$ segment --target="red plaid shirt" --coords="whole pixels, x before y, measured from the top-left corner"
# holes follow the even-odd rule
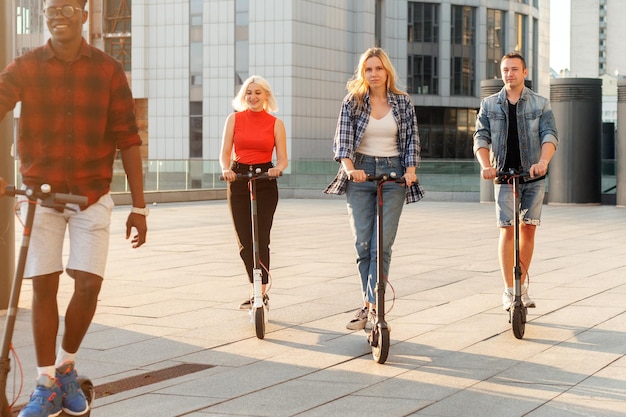
[[[44,183],[50,184],[53,191],[87,196],[91,205],[110,190],[113,163],[117,149],[124,149],[141,144],[134,112],[134,101],[123,69],[120,63],[100,50],[88,45],[84,39],[79,58],[70,64],[56,58],[50,42],[14,60],[0,75],[0,120],[21,101],[21,109],[17,147],[21,163],[20,167],[23,183],[38,186]]]

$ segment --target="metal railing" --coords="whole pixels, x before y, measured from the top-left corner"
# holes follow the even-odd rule
[[[218,160],[197,160],[146,160],[143,167],[144,177],[144,188],[146,192],[206,190],[226,188],[224,182],[220,181],[221,169]],[[418,177],[426,191],[445,192],[480,192],[480,182],[479,165],[473,160],[423,160],[418,171]],[[317,190],[323,190],[336,175],[339,165],[331,160],[303,160],[301,161],[291,161],[288,169],[278,181],[281,188],[291,188]],[[615,193],[615,160],[602,160],[602,193]],[[115,193],[128,192],[128,185],[121,161],[115,160],[111,191]],[[20,184],[19,162],[15,161],[15,181]]]

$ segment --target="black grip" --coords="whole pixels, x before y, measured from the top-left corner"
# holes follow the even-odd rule
[[[402,177],[397,177],[397,175],[394,171],[390,173],[386,173],[378,175],[368,174],[366,180],[369,181],[384,181],[395,182],[400,184],[405,183],[405,179]]]
[[[516,177],[530,177],[530,175],[529,171],[521,171],[513,169],[508,169],[510,170],[506,170],[498,171],[496,173],[496,177],[499,178],[504,179]]]
[[[85,206],[88,202],[88,198],[85,196],[68,194],[58,193],[53,194],[54,198],[54,202],[58,204],[76,204],[81,206]]]
[[[8,196],[14,196],[18,193],[15,186],[13,185],[7,185],[5,190],[5,194]]]
[[[282,176],[282,171],[279,176],[270,176],[267,172],[261,173],[257,173],[251,172],[249,173],[236,173],[236,180],[245,180],[268,179],[276,179]],[[219,179],[224,182],[224,176],[220,174]]]

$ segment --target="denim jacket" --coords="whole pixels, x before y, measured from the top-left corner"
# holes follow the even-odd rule
[[[541,148],[544,143],[551,143],[557,148],[558,140],[556,126],[549,100],[537,94],[525,86],[517,105],[517,121],[521,161],[523,170],[529,170],[531,166],[539,161],[541,153]],[[509,114],[505,88],[503,87],[499,92],[483,99],[477,116],[475,133],[473,137],[474,143],[473,148],[474,154],[481,148],[486,148],[490,150],[490,158],[492,166],[499,170],[504,169],[507,150],[507,141]]]

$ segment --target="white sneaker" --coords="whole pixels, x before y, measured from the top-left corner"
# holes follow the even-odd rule
[[[368,314],[368,319],[366,323],[364,328],[366,331],[370,331],[373,327],[377,317],[376,309],[371,309]]]
[[[527,308],[534,308],[536,307],[536,303],[529,297],[528,292],[528,286],[523,286],[521,300],[523,305]]]
[[[356,312],[355,316],[345,327],[349,330],[360,330],[364,329],[368,320],[368,308],[364,307]]]
[[[502,298],[503,310],[505,311],[509,311],[514,301],[514,297],[513,293],[509,290],[505,289],[503,293]]]

